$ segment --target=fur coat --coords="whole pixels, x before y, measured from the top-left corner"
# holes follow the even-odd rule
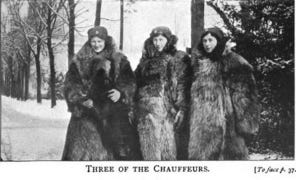
[[[190,63],[188,55],[182,51],[164,52],[158,54],[152,50],[153,46],[151,39],[146,39],[144,47],[144,53],[136,70],[137,88],[135,99],[136,105],[136,113],[137,125],[141,149],[144,160],[177,160],[177,149],[174,126],[174,120],[178,110],[187,110],[186,95],[186,79],[188,75],[187,73]]]
[[[257,93],[255,80],[253,74],[253,68],[244,58],[226,47],[221,57],[218,61],[214,61],[202,55],[197,55],[193,63],[193,76],[191,89],[190,112],[189,116],[190,120],[190,134],[188,151],[190,160],[244,160],[248,159],[248,150],[245,143],[244,137],[257,132],[259,127],[259,114],[260,110],[257,98]]]
[[[87,42],[75,57],[66,75],[64,91],[69,110],[72,115],[68,128],[62,160],[69,160],[136,160],[141,159],[137,134],[136,129],[130,123],[133,117],[133,98],[135,90],[135,77],[128,60],[123,54],[112,49],[107,49],[97,54],[93,51]],[[119,101],[114,103],[107,98],[107,91],[114,88],[118,90],[121,94]],[[101,63],[97,62],[109,62],[111,68],[106,77],[108,79],[102,79],[104,73],[96,72],[96,68],[99,68]],[[94,108],[88,109],[81,104],[87,99],[92,99],[94,103]],[[102,87],[105,82],[110,82],[108,86]],[[104,99],[108,99],[110,101],[106,104]]]

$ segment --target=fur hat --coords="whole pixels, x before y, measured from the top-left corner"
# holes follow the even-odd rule
[[[96,36],[106,41],[108,37],[108,33],[106,28],[102,26],[95,26],[97,27],[90,28],[88,31],[88,39],[90,40],[91,38]]]
[[[150,38],[151,36],[152,38],[158,36],[158,35],[162,35],[168,39],[170,39],[171,35],[172,37],[172,33],[171,30],[167,27],[163,26],[159,26],[155,28],[154,28],[150,34]]]
[[[210,27],[212,28],[205,29],[204,33],[202,34],[202,38],[206,35],[210,33],[211,35],[215,37],[218,41],[224,40],[224,34],[220,28],[216,27]]]

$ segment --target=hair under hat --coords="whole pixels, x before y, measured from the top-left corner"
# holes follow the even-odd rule
[[[98,37],[106,41],[108,37],[108,33],[106,28],[102,26],[95,26],[97,27],[90,28],[88,31],[88,37],[89,41],[92,37]]]

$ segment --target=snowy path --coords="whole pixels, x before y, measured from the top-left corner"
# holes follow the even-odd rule
[[[68,119],[52,119],[52,117],[38,117],[16,111],[12,104],[4,100],[3,104],[2,115],[2,158],[5,160],[60,160],[62,154],[65,138],[68,123]],[[37,109],[31,106],[31,112]]]

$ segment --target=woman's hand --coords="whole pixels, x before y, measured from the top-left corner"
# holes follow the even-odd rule
[[[113,102],[117,102],[120,98],[121,95],[119,91],[115,89],[113,89],[107,92],[109,93],[108,98],[110,98]]]
[[[179,110],[175,117],[174,125],[176,129],[179,129],[181,126],[184,119],[184,111],[180,110]]]
[[[89,108],[93,108],[93,101],[90,99],[87,100],[82,103],[85,107]]]

